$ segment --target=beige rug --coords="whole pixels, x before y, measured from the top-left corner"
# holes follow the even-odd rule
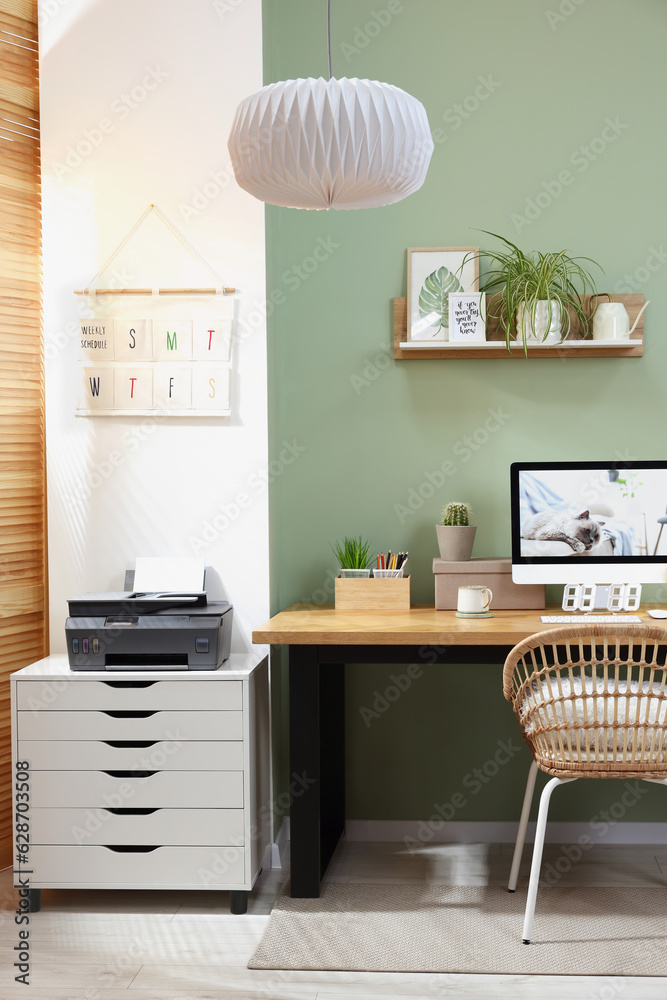
[[[533,943],[526,947],[520,940],[527,890],[511,894],[499,887],[469,887],[419,883],[385,884],[326,883],[320,899],[291,899],[285,885],[270,916],[268,927],[248,966],[255,969],[577,975],[667,976],[667,888],[539,888]]]

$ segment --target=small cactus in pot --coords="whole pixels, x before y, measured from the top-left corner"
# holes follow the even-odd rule
[[[469,504],[462,502],[450,502],[443,508],[442,515],[442,524],[449,526],[470,526],[470,518],[472,515],[472,510]]]
[[[436,526],[440,557],[448,561],[466,561],[470,559],[476,530],[476,526],[470,524],[472,510],[469,504],[459,501],[447,503],[442,512],[442,522]]]

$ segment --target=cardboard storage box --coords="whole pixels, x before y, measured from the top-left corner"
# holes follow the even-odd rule
[[[339,610],[404,610],[410,608],[410,576],[392,578],[365,578],[357,579],[336,577],[335,582],[335,608]]]
[[[435,610],[455,610],[457,606],[458,587],[464,585],[485,585],[493,591],[491,610],[516,609],[543,609],[545,605],[545,586],[536,584],[522,585],[513,583],[511,575],[511,558],[474,558],[468,561],[448,561],[438,558],[433,559],[433,570],[435,577]]]

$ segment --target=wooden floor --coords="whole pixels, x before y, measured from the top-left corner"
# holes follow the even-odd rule
[[[9,871],[0,872],[0,997],[4,1000],[156,1000],[248,1000],[273,997],[300,1000],[352,1000],[436,998],[573,1000],[599,998],[627,1000],[666,1000],[667,977],[613,980],[602,977],[553,977],[249,971],[246,963],[261,937],[285,871],[267,871],[261,876],[245,916],[229,915],[227,893],[216,892],[52,890],[43,892],[43,911],[32,917],[30,927],[31,972],[29,989],[14,982],[18,929],[13,920],[17,900]],[[511,857],[510,845],[432,845],[411,856],[399,844],[344,843],[339,847],[328,876],[338,881],[396,882],[419,879],[463,885],[505,884]],[[560,879],[560,885],[657,886],[667,882],[667,846],[623,846],[594,847]],[[560,846],[545,845],[545,864],[568,868]],[[525,891],[527,867],[518,886]]]

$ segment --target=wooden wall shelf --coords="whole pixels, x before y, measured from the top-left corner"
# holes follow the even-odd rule
[[[497,358],[513,359],[525,357],[521,343],[512,346],[511,352],[507,350],[504,337],[493,318],[487,321],[487,341],[476,344],[468,344],[440,342],[440,346],[430,349],[402,348],[401,343],[407,342],[407,298],[394,298],[394,359],[406,360]],[[564,344],[552,346],[538,345],[528,348],[528,357],[550,358],[621,357],[643,357],[644,335],[644,314],[630,339],[625,341],[596,341],[581,338],[575,317],[569,338]],[[628,311],[631,328],[644,303],[644,294],[620,294],[612,296],[612,301],[623,303]],[[490,308],[497,297],[490,297],[488,303]],[[585,304],[588,309],[590,297],[586,295]]]

